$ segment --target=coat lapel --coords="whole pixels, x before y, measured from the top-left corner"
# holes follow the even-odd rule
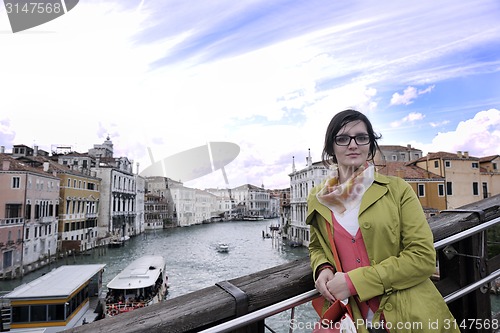
[[[387,188],[387,184],[389,184],[389,179],[385,176],[375,172],[375,178],[373,184],[366,191],[363,197],[358,215],[360,215],[373,204],[383,196],[387,193],[388,189]]]
[[[318,213],[327,221],[332,225],[331,212],[329,208],[320,203],[317,199],[316,195],[318,190],[323,187],[323,182],[320,187],[314,188],[308,198],[307,207],[308,209],[306,221],[306,224],[310,225],[316,211]]]

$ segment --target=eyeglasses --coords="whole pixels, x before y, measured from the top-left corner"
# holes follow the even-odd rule
[[[370,143],[370,138],[368,134],[360,134],[355,136],[343,135],[335,136],[334,140],[337,145],[340,146],[349,146],[352,140],[354,139],[355,143],[358,145],[366,145]]]

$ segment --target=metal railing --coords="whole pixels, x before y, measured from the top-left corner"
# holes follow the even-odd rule
[[[199,332],[200,333],[219,333],[228,332],[246,326],[251,323],[253,323],[279,313],[295,307],[308,302],[319,296],[319,293],[315,290],[311,290],[311,291],[304,293],[281,302],[276,303],[270,306],[250,313],[231,320],[224,323]]]
[[[309,302],[320,295],[315,289],[307,292],[277,303],[267,307],[236,318],[199,332],[200,333],[219,333],[230,332],[234,330],[248,325],[303,304]],[[448,237],[434,243],[434,246],[436,250],[480,232],[482,232],[500,222],[500,217],[491,220]],[[450,303],[484,286],[494,280],[500,277],[500,269],[491,273],[486,277],[454,292],[444,297],[445,303]]]

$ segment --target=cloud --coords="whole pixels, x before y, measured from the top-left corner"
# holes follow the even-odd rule
[[[451,122],[448,120],[442,120],[444,121],[436,122],[430,122],[429,125],[434,128],[437,127],[443,126],[448,124],[449,123]]]
[[[496,109],[490,109],[488,110],[479,112],[471,119],[459,122],[459,123],[454,131],[440,132],[433,138],[432,143],[421,145],[424,148],[419,148],[426,152],[431,152],[444,151],[453,153],[457,151],[468,151],[471,156],[480,157],[500,154],[498,142],[500,142],[500,110]]]
[[[409,105],[413,103],[416,98],[420,95],[425,94],[430,92],[434,89],[434,85],[432,85],[422,90],[418,90],[414,87],[410,86],[405,89],[403,93],[404,94],[394,93],[392,96],[390,103],[390,105]]]
[[[10,148],[12,147],[6,146],[9,142],[10,146],[12,145],[12,140],[13,140],[15,136],[15,132],[13,130],[10,125],[10,120],[6,119],[0,119],[0,140],[1,144],[5,150],[5,151],[10,150]]]
[[[412,112],[400,120],[398,121],[391,122],[390,126],[394,128],[399,127],[407,123],[413,123],[417,121],[421,120],[425,118],[425,115],[421,113],[413,112]]]

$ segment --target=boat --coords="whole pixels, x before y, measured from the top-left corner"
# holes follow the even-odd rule
[[[120,247],[124,245],[124,243],[121,239],[117,238],[112,238],[108,244],[108,247],[113,248]]]
[[[293,248],[302,246],[302,241],[294,240],[289,240],[288,244],[289,244],[290,247],[294,247]]]
[[[108,245],[108,247],[113,248],[120,247],[124,245],[125,241],[129,240],[131,238],[128,236],[123,236],[121,237],[115,236],[113,237],[112,237]]]
[[[247,216],[243,216],[242,220],[243,219],[245,221],[259,221],[264,220],[264,216],[260,215],[249,215]]]
[[[217,251],[223,253],[229,252],[229,245],[225,243],[218,243],[217,246]]]
[[[99,297],[102,287],[102,274],[104,270],[105,264],[94,264],[92,265],[63,265],[30,282],[21,285],[0,298],[0,305],[2,318],[7,318],[7,322],[3,322],[3,330],[13,332],[26,332],[38,331],[48,333],[59,332],[103,318],[102,313],[102,306],[99,306]]]
[[[166,264],[163,256],[153,255],[146,255],[135,260],[131,263],[110,281],[107,285],[108,290],[104,300],[101,301],[104,307],[103,311],[106,317],[112,317],[121,313],[127,312],[161,302],[165,299],[168,287],[167,285]]]

